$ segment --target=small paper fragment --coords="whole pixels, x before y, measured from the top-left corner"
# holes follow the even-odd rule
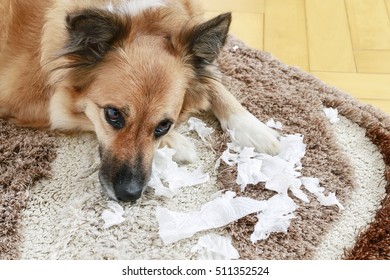
[[[322,187],[320,187],[320,183],[318,179],[316,178],[304,177],[300,178],[300,179],[302,183],[306,190],[315,195],[317,199],[320,203],[321,205],[326,206],[337,205],[342,211],[344,208],[343,206],[336,197],[334,193],[330,192],[327,197],[322,193],[326,190]]]
[[[343,206],[336,197],[335,193],[331,192],[329,192],[328,196],[326,196],[322,193],[318,193],[316,196],[321,205],[326,206],[328,206],[337,205],[341,211],[342,210],[345,208]]]
[[[171,211],[165,208],[158,206],[156,209],[156,215],[159,225],[159,234],[165,244],[169,244],[185,238],[191,237],[197,232],[209,229],[222,227],[247,215],[264,210],[267,204],[263,201],[258,201],[250,198],[242,197],[235,197],[236,193],[228,191],[223,195],[203,205],[199,211],[194,211],[186,213]]]
[[[222,161],[231,166],[237,165],[237,174],[236,183],[241,186],[241,191],[244,191],[247,185],[251,184],[255,185],[261,182],[265,182],[265,188],[281,194],[287,194],[289,188],[295,196],[307,203],[309,200],[300,188],[302,184],[299,178],[302,174],[297,170],[301,169],[301,162],[306,150],[306,146],[303,142],[303,136],[299,134],[285,136],[281,137],[281,150],[278,156],[272,156],[255,152],[253,148],[239,147],[235,142],[234,137],[234,133],[230,132],[232,139],[232,143],[227,144],[228,149],[224,151],[216,165],[219,166],[219,161]]]
[[[188,121],[189,129],[190,131],[195,130],[199,136],[202,140],[202,141],[207,142],[206,138],[209,137],[210,137],[211,133],[213,133],[213,128],[207,127],[207,125],[201,120],[197,118],[193,117],[190,117]]]
[[[179,167],[177,163],[173,161],[172,157],[175,153],[174,150],[167,147],[163,147],[165,148],[158,149],[155,154],[152,165],[152,172],[150,180],[147,185],[155,189],[155,194],[168,197],[173,197],[177,193],[180,188],[192,186],[204,183],[209,180],[209,175],[205,173],[199,168],[193,171],[189,171],[186,167]]]
[[[250,158],[243,162],[239,162],[237,168],[237,176],[236,183],[241,186],[241,190],[244,191],[246,186],[249,184],[251,184],[255,185],[260,182],[264,182],[268,180],[268,177],[266,176],[261,172],[262,162],[261,160],[254,158]]]
[[[329,120],[331,124],[335,124],[335,123],[339,122],[338,114],[338,110],[333,108],[324,108],[323,111],[325,115]]]
[[[123,217],[124,211],[123,207],[116,202],[114,201],[108,201],[108,207],[111,209],[107,209],[102,212],[102,219],[103,219],[105,223],[104,222],[103,228],[106,229],[111,227],[115,225],[119,225],[121,223],[125,220]]]
[[[235,45],[232,47],[232,49],[234,52],[238,50],[239,48],[239,46]]]
[[[232,260],[240,258],[238,251],[233,247],[231,237],[226,237],[211,233],[207,235],[201,237],[198,242],[191,250],[192,253],[198,252],[198,260]]]
[[[267,202],[267,206],[265,210],[258,214],[258,222],[255,226],[254,231],[251,236],[251,241],[254,243],[260,240],[267,239],[270,234],[277,232],[287,233],[287,231],[291,221],[295,216],[293,213],[298,207],[292,199],[288,195],[277,194],[270,198]]]
[[[281,130],[283,127],[282,123],[278,121],[276,121],[272,118],[270,119],[266,122],[266,124],[267,126],[278,130]]]
[[[295,135],[290,135],[284,136],[280,138],[280,151],[278,155],[278,157],[287,161],[294,165],[299,166],[297,167],[301,166],[301,160],[304,156],[306,151],[306,146],[303,142],[303,135],[299,134],[293,134]]]

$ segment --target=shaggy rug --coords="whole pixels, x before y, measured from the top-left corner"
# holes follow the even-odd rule
[[[199,161],[185,167],[191,170],[199,167],[210,176],[210,181],[191,187],[182,188],[173,198],[158,196],[149,188],[142,199],[135,204],[120,203],[124,209],[123,222],[109,228],[103,228],[102,212],[108,208],[107,199],[100,187],[97,176],[99,161],[97,143],[94,135],[86,134],[74,136],[51,134],[13,127],[2,120],[0,125],[0,259],[197,259],[197,253],[192,250],[202,236],[211,232],[230,237],[241,259],[390,259],[390,171],[390,117],[371,106],[363,104],[346,94],[293,67],[287,66],[268,54],[250,48],[238,40],[230,39],[220,56],[219,62],[225,76],[224,83],[249,111],[265,122],[272,118],[282,123],[282,134],[301,134],[307,151],[302,159],[302,176],[318,178],[326,194],[333,192],[343,206],[343,211],[336,206],[322,206],[308,191],[309,203],[293,197],[298,206],[287,232],[272,233],[267,238],[253,243],[250,238],[258,219],[256,214],[248,215],[223,227],[200,232],[188,238],[165,245],[159,235],[159,224],[156,218],[156,206],[179,212],[197,211],[206,203],[214,199],[217,191],[235,191],[238,197],[248,197],[258,200],[267,200],[276,193],[266,189],[263,183],[248,186],[243,192],[236,183],[237,167],[223,164],[215,171],[215,163],[225,149],[228,138],[218,127],[216,120],[209,116],[200,116],[214,131],[207,144],[194,133],[182,128],[183,133],[192,138],[198,149]],[[339,111],[339,122],[331,124],[322,109],[332,107]]]

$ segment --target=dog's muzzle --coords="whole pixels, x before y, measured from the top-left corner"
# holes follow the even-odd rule
[[[139,199],[142,195],[143,194],[144,186],[139,184],[135,182],[121,182],[121,183],[115,186],[114,184],[114,192],[117,199],[126,202],[134,202]]]
[[[133,166],[125,164],[117,165],[119,164],[113,165],[109,164],[105,165],[104,162],[99,172],[99,178],[101,183],[103,187],[106,191],[109,196],[114,199],[126,202],[134,202],[139,199],[142,195],[149,177],[149,172],[143,172],[142,167],[137,164]]]

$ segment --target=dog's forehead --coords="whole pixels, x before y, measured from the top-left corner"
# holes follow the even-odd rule
[[[114,12],[118,12],[126,14],[133,16],[135,16],[146,10],[163,7],[166,5],[166,0],[120,0],[118,1],[114,1],[116,2],[110,1],[109,3],[106,7],[107,10],[114,13]]]
[[[98,74],[92,89],[94,99],[99,100],[99,106],[115,105],[120,108],[129,103],[130,110],[135,114],[133,106],[137,106],[137,111],[145,111],[146,108],[151,108],[152,111],[163,111],[165,105],[167,110],[176,102],[180,103],[184,95],[188,82],[185,68],[173,58],[163,54],[154,54],[150,53],[146,55],[139,53],[121,51],[120,53],[112,53],[108,55],[105,61],[99,68]]]

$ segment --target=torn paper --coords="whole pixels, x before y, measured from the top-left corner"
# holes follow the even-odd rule
[[[234,131],[229,131],[231,138],[231,143],[227,143],[227,150],[223,152],[216,166],[219,166],[219,161],[222,161],[231,166],[237,165],[237,176],[236,181],[243,192],[248,184],[265,183],[265,188],[276,192],[276,195],[267,201],[267,209],[258,214],[259,221],[251,238],[252,242],[259,240],[266,239],[272,232],[287,232],[291,220],[294,216],[293,212],[296,210],[297,206],[289,196],[290,192],[305,203],[311,202],[308,196],[304,191],[306,190],[313,194],[320,203],[327,206],[337,204],[342,210],[342,206],[338,201],[334,193],[330,193],[327,197],[323,193],[324,189],[319,187],[319,180],[314,178],[301,178],[302,165],[301,161],[306,152],[306,146],[303,142],[304,138],[301,134],[287,135],[280,138],[280,151],[278,155],[272,156],[266,154],[258,153],[252,148],[241,148],[234,137]]]
[[[191,237],[197,232],[209,229],[222,227],[247,215],[264,210],[266,206],[266,202],[254,200],[254,199],[243,197],[235,197],[235,192],[226,192],[225,194],[203,205],[199,211],[194,211],[186,213],[171,211],[165,208],[158,206],[156,210],[156,216],[159,223],[159,234],[165,244],[169,244],[185,238]]]
[[[239,48],[239,46],[238,45],[234,45],[232,48],[233,52],[236,52]]]
[[[175,153],[175,150],[165,147],[164,148],[158,149],[155,154],[152,165],[152,172],[150,180],[147,185],[155,189],[155,194],[164,196],[169,197],[173,197],[177,193],[180,188],[192,186],[204,183],[209,181],[209,175],[202,172],[200,168],[194,171],[190,171],[184,167],[179,167],[177,163],[173,161],[172,157]]]
[[[194,254],[197,251],[199,260],[232,260],[240,258],[238,251],[233,247],[231,237],[226,237],[211,233],[207,235],[201,237],[198,242],[191,250]]]
[[[237,175],[236,182],[240,187],[243,192],[248,184],[256,185],[261,182],[265,183],[265,188],[283,194],[287,194],[288,190],[292,191],[294,195],[306,202],[310,201],[300,188],[302,184],[298,178],[302,175],[298,170],[301,169],[301,160],[305,153],[306,146],[303,142],[303,135],[295,134],[297,135],[288,135],[281,138],[281,149],[279,155],[272,156],[255,152],[253,148],[242,148],[233,142],[227,144],[227,149],[222,154],[219,160],[224,162],[230,166],[237,165]]]
[[[267,239],[270,234],[279,232],[286,233],[290,225],[291,219],[295,218],[293,213],[298,207],[292,199],[286,195],[277,194],[270,198],[267,202],[267,206],[265,210],[258,214],[258,222],[255,226],[254,232],[251,236],[251,241],[254,243],[260,240]]]
[[[302,183],[306,190],[315,195],[317,199],[320,203],[321,205],[326,206],[337,205],[342,211],[344,208],[337,198],[336,199],[335,193],[330,192],[326,197],[323,192],[326,190],[322,187],[320,187],[320,183],[318,179],[316,178],[302,177],[300,179]]]
[[[270,119],[266,122],[266,124],[267,126],[278,130],[281,130],[283,127],[282,123],[278,121],[274,122],[276,121],[272,118]]]
[[[207,142],[206,138],[210,136],[213,131],[214,131],[213,128],[207,127],[207,125],[201,120],[197,118],[193,117],[190,117],[188,121],[189,129],[190,131],[195,130],[200,138],[203,140],[201,141]]]
[[[111,209],[107,209],[102,212],[102,217],[105,223],[104,222],[103,228],[106,229],[115,225],[122,223],[125,219],[122,217],[124,213],[124,211],[123,207],[116,202],[114,201],[108,201],[108,207]]]
[[[301,165],[301,160],[304,156],[306,151],[306,146],[303,142],[304,136],[300,134],[293,134],[295,135],[290,135],[284,136],[280,138],[280,151],[278,155],[278,157],[287,161],[293,165],[295,165],[298,167],[302,166]]]
[[[334,124],[338,122],[339,121],[338,114],[338,110],[333,108],[324,108],[323,111],[325,114],[325,115],[329,120],[331,124]]]

